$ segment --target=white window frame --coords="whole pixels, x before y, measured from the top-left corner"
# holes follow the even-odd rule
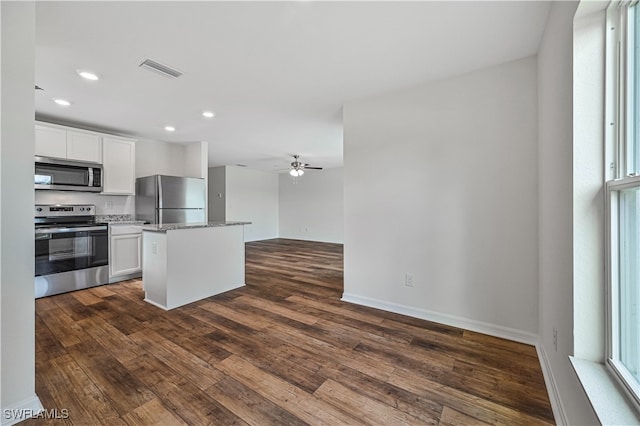
[[[605,151],[605,193],[606,197],[605,210],[607,251],[606,258],[607,293],[606,298],[606,364],[613,376],[626,392],[636,409],[640,412],[640,384],[620,361],[619,322],[619,225],[620,221],[619,200],[621,191],[633,188],[640,188],[640,176],[636,174],[627,174],[628,169],[627,140],[629,133],[626,117],[629,106],[628,88],[634,82],[628,80],[628,30],[634,24],[627,21],[629,8],[637,2],[612,2],[607,12],[607,20],[608,36],[607,40],[606,91],[606,115],[608,127],[605,133],[606,146]]]

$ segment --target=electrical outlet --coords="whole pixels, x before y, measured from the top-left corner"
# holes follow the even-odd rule
[[[158,248],[157,243],[153,242],[155,243],[152,243],[152,252],[153,254],[157,254],[158,252]]]
[[[414,275],[410,273],[406,273],[405,276],[405,286],[412,287],[414,287]]]
[[[106,201],[106,210],[112,210],[113,208],[113,201]]]
[[[555,351],[557,352],[558,346],[558,335],[557,330],[554,326],[553,331],[553,343]]]

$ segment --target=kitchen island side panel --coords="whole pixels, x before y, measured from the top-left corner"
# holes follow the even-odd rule
[[[245,252],[243,226],[226,226],[175,230],[166,232],[169,251],[167,277],[167,308],[171,309],[245,285]]]
[[[182,228],[163,232],[143,231],[143,281],[145,293],[145,301],[168,310],[212,296],[245,285],[245,258],[244,235],[243,226],[199,227],[187,229]]]
[[[167,265],[168,267],[167,237],[167,233],[143,232],[143,259],[142,263],[143,279],[143,286],[145,293],[145,301],[167,310]]]

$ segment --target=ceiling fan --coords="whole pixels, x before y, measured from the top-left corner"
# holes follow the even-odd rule
[[[291,167],[289,172],[291,176],[298,177],[303,175],[305,169],[323,170],[323,167],[311,167],[308,163],[304,163],[299,161],[299,155],[292,155],[295,160],[291,163]]]

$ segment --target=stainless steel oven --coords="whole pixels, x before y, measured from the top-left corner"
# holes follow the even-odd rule
[[[36,298],[80,289],[108,283],[108,225],[95,222],[95,205],[35,205],[35,286]]]

